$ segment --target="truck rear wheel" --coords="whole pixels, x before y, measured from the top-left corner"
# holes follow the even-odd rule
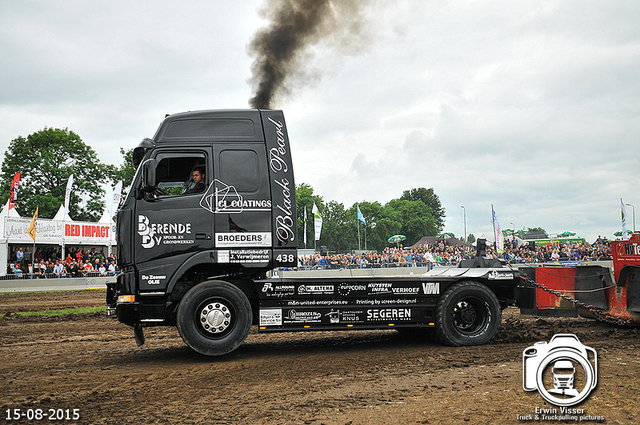
[[[495,337],[501,324],[502,313],[499,301],[494,293],[486,286],[478,282],[470,281],[455,284],[449,287],[438,301],[436,312],[436,330],[438,337],[444,344],[452,346],[465,346],[485,344]]]
[[[235,350],[246,338],[250,330],[252,321],[252,313],[249,301],[244,293],[237,287],[225,281],[208,281],[197,285],[187,292],[178,308],[176,321],[178,330],[182,338],[187,345],[199,353],[209,356],[220,356]]]

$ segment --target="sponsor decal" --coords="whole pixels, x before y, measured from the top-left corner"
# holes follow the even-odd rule
[[[363,310],[336,310],[332,309],[324,315],[329,319],[329,323],[361,323],[365,320],[362,319],[364,312]]]
[[[416,287],[392,287],[392,292],[397,295],[397,294],[402,295],[417,295],[419,292],[420,288]]]
[[[513,279],[513,275],[512,272],[508,271],[504,271],[492,270],[488,275],[488,279],[493,280],[509,280]]]
[[[402,286],[403,284],[384,282],[379,283],[357,284],[345,283],[339,284],[337,288],[338,294],[345,296],[359,296],[367,295],[371,296],[380,295],[402,295],[406,296],[417,295],[420,293],[420,286]]]
[[[373,295],[378,294],[387,294],[392,293],[392,284],[390,283],[370,283],[369,282],[368,287],[369,294]]]
[[[632,243],[625,243],[624,246],[624,255],[629,256],[640,256],[640,246],[636,243],[630,244]]]
[[[302,301],[295,300],[287,301],[287,305],[292,306],[324,306],[341,305],[345,305],[349,302],[345,300],[300,300]]]
[[[141,280],[146,283],[150,285],[158,285],[160,284],[162,280],[166,280],[168,276],[164,275],[141,275]]]
[[[218,250],[217,253],[217,262],[220,263],[229,263],[230,261],[230,259],[229,250]]]
[[[368,321],[411,321],[411,309],[407,308],[406,309],[400,308],[387,308],[385,309],[368,309],[367,312],[367,317],[366,317]]]
[[[440,287],[439,282],[423,282],[422,285],[423,293],[426,295],[438,295],[440,292]]]
[[[222,250],[218,251],[218,263],[263,263],[268,262],[270,258],[270,254],[269,250],[263,249],[254,250],[246,249],[241,249],[237,250]]]
[[[267,232],[245,232],[241,233],[216,233],[215,235],[216,247],[230,247],[253,246],[260,246],[271,247],[271,233]]]
[[[263,286],[261,291],[265,296],[270,297],[283,297],[288,296],[295,295],[295,286],[293,285],[279,284],[275,284],[271,282],[266,282]]]
[[[347,296],[351,294],[353,292],[363,292],[367,290],[367,286],[363,284],[351,284],[343,283],[338,285],[338,292],[340,295]]]
[[[214,179],[200,201],[200,206],[211,213],[221,213],[238,214],[244,211],[271,211],[271,200],[267,199],[246,199],[238,193],[235,187],[227,184],[218,179]]]
[[[260,326],[281,326],[283,322],[282,309],[260,309],[260,316],[259,320]]]
[[[412,304],[418,304],[418,298],[412,298],[410,299],[359,299],[355,300],[355,305],[383,305],[396,304],[400,305],[405,304],[405,305]]]
[[[298,288],[298,293],[301,295],[316,295],[320,294],[325,295],[330,294],[334,294],[335,289],[334,285],[300,285]]]
[[[191,223],[151,223],[148,217],[144,215],[138,215],[138,227],[137,231],[142,239],[141,244],[143,248],[148,249],[162,244],[166,245],[185,244],[193,244],[196,242],[192,239],[186,239],[191,237]]]
[[[233,211],[237,212],[241,212],[246,209],[249,209],[253,210],[258,209],[260,210],[269,211],[271,207],[271,200],[252,200],[240,199],[231,201],[227,200],[222,200],[217,203],[216,206],[217,207],[216,212],[229,212]]]
[[[550,422],[589,422],[596,421],[601,422],[605,420],[605,416],[588,414],[585,408],[571,408],[586,399],[595,388],[597,384],[597,353],[593,348],[583,345],[574,334],[555,334],[548,344],[545,340],[527,348],[523,352],[523,390],[528,391],[538,391],[542,398],[556,407],[536,406],[532,413],[516,414],[516,420],[521,421]]]
[[[285,318],[285,323],[320,323],[322,318],[322,313],[315,311],[298,311],[291,308]]]

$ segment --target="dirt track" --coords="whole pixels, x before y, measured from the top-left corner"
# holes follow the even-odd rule
[[[80,291],[59,293],[0,294],[0,368],[3,384],[0,391],[1,414],[5,423],[43,423],[39,421],[7,421],[7,409],[80,409],[80,420],[64,422],[95,424],[120,423],[218,424],[289,423],[312,424],[376,424],[529,423],[515,417],[535,414],[535,408],[554,408],[536,392],[525,392],[522,387],[522,350],[538,341],[548,341],[555,333],[573,333],[598,352],[598,387],[580,407],[590,416],[603,416],[608,424],[640,424],[640,412],[637,406],[640,395],[640,329],[610,326],[583,319],[541,319],[519,315],[515,308],[505,310],[502,330],[490,345],[464,348],[445,347],[434,341],[409,338],[394,331],[329,332],[286,334],[252,334],[238,350],[222,358],[205,358],[187,348],[174,328],[147,328],[147,345],[137,348],[130,328],[100,314],[29,318],[17,316],[15,312],[103,305],[105,291]]]

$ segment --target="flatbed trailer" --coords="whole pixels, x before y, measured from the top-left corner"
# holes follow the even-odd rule
[[[501,311],[510,301],[514,276],[512,271],[505,271],[500,275],[503,280],[495,280],[495,269],[447,269],[419,276],[328,278],[280,278],[257,281],[260,286],[259,329],[263,331],[330,330],[342,329],[437,328],[445,343],[452,345],[482,344],[491,340],[500,323]]]

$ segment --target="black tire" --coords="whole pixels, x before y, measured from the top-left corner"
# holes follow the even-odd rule
[[[468,281],[455,284],[449,287],[438,301],[436,312],[436,330],[439,340],[449,346],[462,346],[481,345],[487,343],[495,337],[501,325],[502,311],[499,301],[496,296],[486,285],[473,281]]]
[[[188,291],[181,301],[177,313],[176,322],[179,333],[186,344],[198,353],[209,356],[220,356],[235,350],[246,338],[250,330],[252,322],[252,312],[250,303],[245,294],[236,286],[224,281],[208,281],[197,285]]]

